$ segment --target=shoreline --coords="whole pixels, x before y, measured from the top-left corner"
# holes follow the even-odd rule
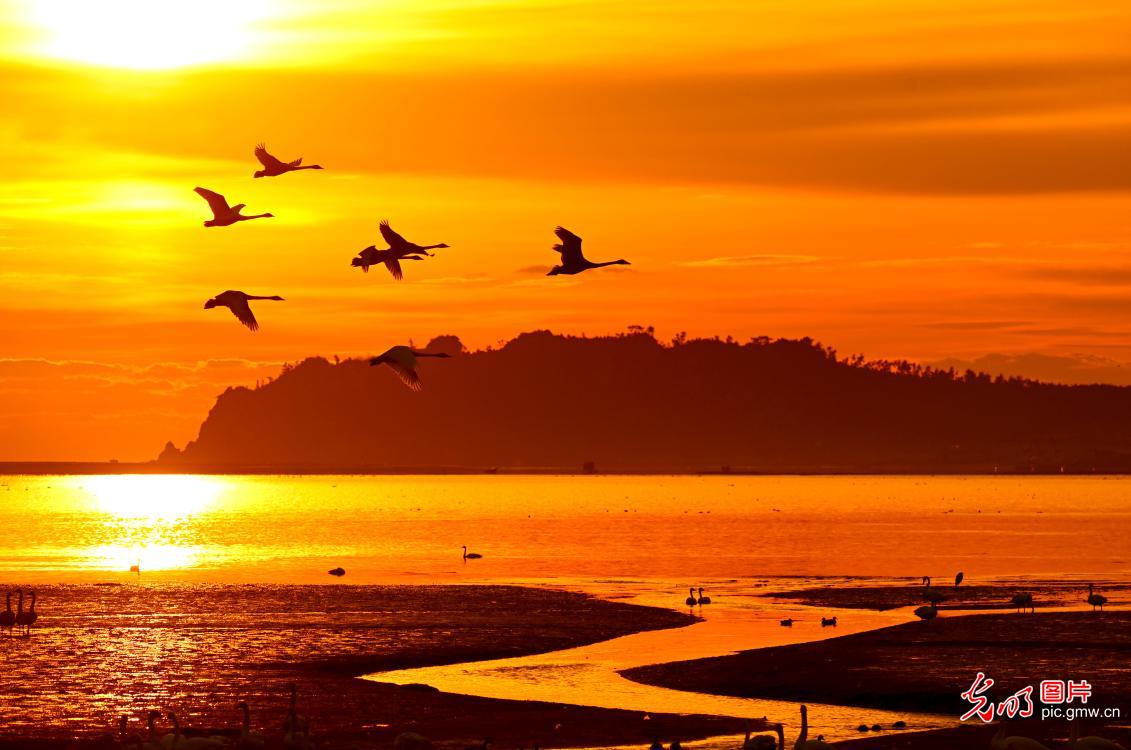
[[[891,476],[1048,477],[1131,477],[1131,469],[1120,471],[1001,470],[989,465],[951,466],[835,466],[705,467],[633,467],[599,466],[593,470],[571,465],[536,467],[510,466],[379,466],[350,464],[333,466],[237,464],[197,464],[150,461],[20,461],[0,462],[0,476],[171,475],[261,476],[647,476],[815,477],[830,476],[857,476],[878,477]]]

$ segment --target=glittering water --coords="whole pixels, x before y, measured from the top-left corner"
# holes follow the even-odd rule
[[[121,581],[137,563],[143,576],[209,582],[323,582],[330,567],[344,566],[350,582],[635,576],[675,580],[776,575],[944,576],[960,569],[970,577],[1078,574],[1117,577],[1131,572],[1131,547],[1112,541],[1131,538],[1130,481],[1122,477],[876,477],[296,477],[98,476],[90,477],[0,477],[0,578],[47,581]],[[464,565],[460,548],[464,543],[485,557]]]

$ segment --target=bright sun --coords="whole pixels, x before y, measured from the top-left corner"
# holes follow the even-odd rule
[[[257,35],[253,25],[266,17],[271,0],[79,0],[32,0],[25,5],[28,19],[40,31],[41,41],[38,51],[47,56],[91,65],[142,70],[160,70],[240,59],[249,56]]]

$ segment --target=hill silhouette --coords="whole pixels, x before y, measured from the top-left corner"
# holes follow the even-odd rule
[[[255,388],[230,388],[219,397],[196,438],[181,451],[167,445],[158,462],[191,470],[261,470],[287,472],[426,470],[577,470],[587,464],[601,471],[915,472],[1122,472],[1131,468],[1131,388],[1101,385],[1069,386],[928,368],[908,362],[844,359],[813,341],[759,338],[747,342],[679,337],[666,344],[634,326],[627,334],[593,338],[563,336],[544,331],[525,333],[497,348],[423,362],[420,372],[426,387],[418,394],[406,389],[391,370],[358,359],[333,363],[316,357],[286,368],[277,379]],[[443,336],[430,345],[451,353],[463,350],[456,336]]]

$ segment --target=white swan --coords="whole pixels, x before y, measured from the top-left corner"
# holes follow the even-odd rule
[[[807,706],[801,705],[800,709],[801,717],[801,730],[797,740],[794,742],[794,750],[821,750],[834,747],[825,741],[822,735],[818,735],[816,739],[811,740],[807,739],[808,733],[808,729]]]

